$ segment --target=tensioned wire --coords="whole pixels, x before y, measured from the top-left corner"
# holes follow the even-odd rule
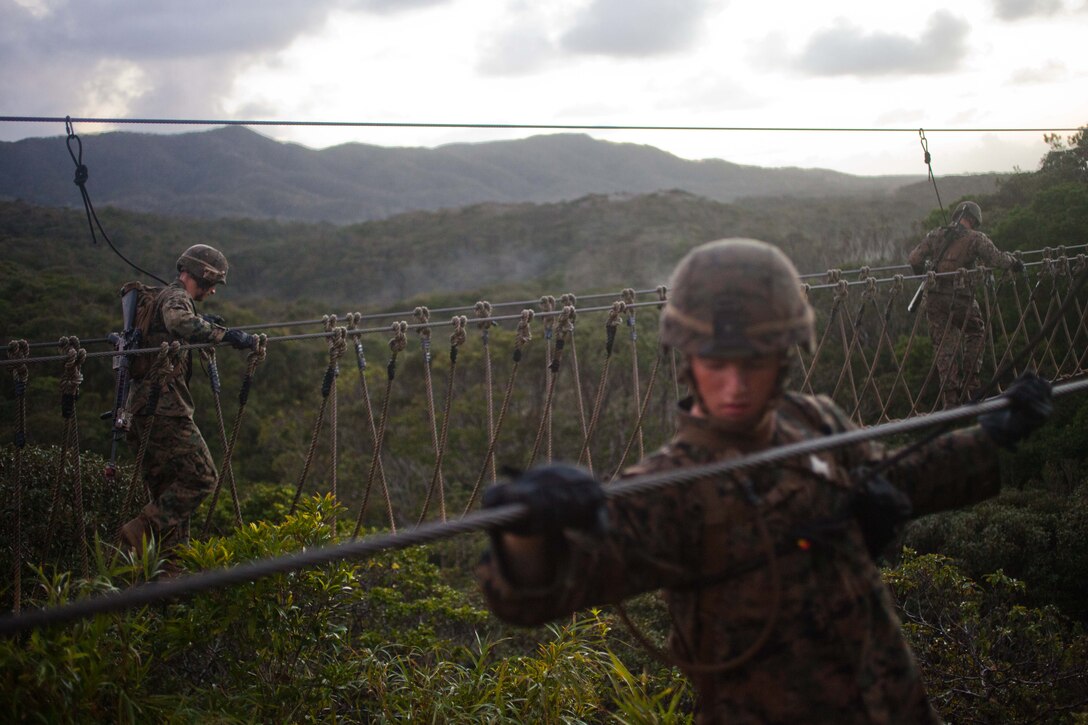
[[[463,122],[289,120],[249,119],[126,118],[55,116],[6,116],[0,116],[0,122],[27,123],[79,123],[121,125],[244,126],[283,127],[434,128],[550,130],[593,130],[612,131],[635,130],[670,131],[762,132],[896,133],[918,133],[923,130],[917,127],[897,127],[733,126],[601,124],[507,123]],[[1065,133],[1078,132],[1079,128],[1046,127],[1042,128],[1012,127],[971,128],[967,127],[928,128],[929,133],[941,132],[960,133],[1043,133],[1054,132]]]
[[[0,636],[11,636],[34,629],[68,623],[97,615],[116,612],[188,598],[198,593],[254,581],[268,576],[307,569],[344,560],[361,559],[384,551],[399,550],[447,539],[467,533],[508,526],[530,515],[530,508],[523,504],[510,504],[469,513],[454,521],[423,524],[396,534],[379,534],[352,541],[246,563],[230,568],[197,573],[166,581],[146,583],[127,589],[92,596],[63,605],[0,617]],[[606,486],[603,494],[609,499],[619,499],[656,492],[675,485],[711,476],[721,476],[771,465],[796,457],[957,421],[1004,409],[1010,405],[1007,398],[1000,396],[980,402],[895,422],[839,433],[766,450],[745,457],[636,477]],[[1053,386],[1053,396],[1058,397],[1088,390],[1088,378]]]
[[[899,269],[909,269],[909,265],[893,265],[880,267],[843,270],[829,270],[798,275],[800,280],[826,278],[833,271],[844,277],[865,273],[893,271]],[[325,317],[302,320],[262,323],[246,326],[247,331],[324,324]],[[1027,255],[1060,253],[1059,259],[1076,259],[1068,256],[1064,252],[1088,248],[1088,244],[1082,244],[1022,251],[1021,256]],[[379,312],[363,315],[361,319],[372,320],[412,316],[414,311],[395,311],[391,312]],[[900,279],[906,281],[927,279],[928,274],[873,278],[876,284],[890,283]],[[472,304],[452,307],[430,309],[431,314],[459,313],[470,312],[475,308]],[[492,308],[533,305],[539,304],[540,298],[492,303]],[[619,298],[620,292],[574,295],[579,300]],[[310,335],[269,337],[271,341],[298,339],[307,339],[326,336],[332,333],[315,333]],[[510,316],[470,319],[473,323],[517,319],[517,315]],[[33,363],[59,360],[62,356],[47,356],[27,359],[21,362]],[[110,342],[107,337],[81,339],[81,345],[106,343]],[[838,283],[807,285],[808,290],[828,289],[837,287]],[[56,346],[55,340],[28,343],[31,348]],[[659,288],[635,290],[635,295],[657,294]],[[1024,267],[1033,267],[1047,264],[1048,258],[1033,262],[1024,262]],[[849,286],[868,284],[867,278],[845,281]],[[578,312],[606,311],[610,307],[579,308]],[[362,330],[363,334],[388,331],[385,327]],[[936,273],[937,278],[957,275],[958,271]],[[104,356],[117,353],[112,352],[90,353],[89,357]],[[449,321],[435,321],[432,326],[450,325]],[[633,303],[644,306],[662,303],[658,300],[650,303]],[[128,351],[132,353],[146,352],[150,349]],[[202,344],[189,347],[208,347],[212,344]],[[549,316],[549,313],[537,312],[539,316]],[[7,362],[0,360],[0,367]],[[408,329],[414,329],[419,326],[413,325]]]

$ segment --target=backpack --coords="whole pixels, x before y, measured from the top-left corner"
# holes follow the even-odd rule
[[[149,286],[139,281],[130,281],[121,287],[122,309],[124,320],[124,339],[126,349],[138,349],[145,346],[152,321],[158,310],[158,301],[165,288]],[[147,354],[129,356],[129,379],[139,379],[144,377],[150,369],[154,356]],[[135,291],[135,296],[128,296]]]

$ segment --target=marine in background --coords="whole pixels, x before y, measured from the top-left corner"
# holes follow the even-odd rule
[[[617,603],[644,592],[662,589],[672,621],[668,658],[690,678],[698,695],[697,723],[939,723],[873,556],[891,541],[897,521],[968,505],[995,495],[999,487],[997,446],[1011,447],[1045,421],[1051,409],[1049,383],[1028,374],[1009,387],[1007,408],[979,417],[979,425],[947,433],[905,456],[881,478],[868,472],[889,454],[876,442],[857,443],[746,472],[712,475],[648,493],[610,498],[587,471],[564,463],[541,467],[485,491],[484,507],[524,504],[530,515],[491,532],[491,546],[476,569],[488,605],[500,619],[533,626],[587,608]],[[663,447],[623,475],[659,474],[723,461],[856,428],[830,398],[786,392],[787,372],[796,345],[811,349],[815,341],[814,316],[792,263],[776,247],[754,240],[730,238],[696,247],[675,268],[660,325],[661,344],[679,351],[691,396],[680,403],[675,436]]]
[[[150,425],[150,436],[143,460],[142,472],[152,498],[137,516],[121,527],[122,544],[138,549],[142,539],[154,538],[163,552],[187,540],[190,516],[213,488],[217,479],[217,471],[207,445],[193,418],[194,406],[189,386],[192,369],[191,350],[161,383],[157,395],[152,395],[153,375],[132,380],[126,407],[131,414],[130,442],[137,447]],[[218,285],[225,284],[229,265],[225,255],[211,246],[199,244],[187,248],[176,262],[178,277],[157,295],[143,345],[149,348],[176,341],[184,344],[227,342],[237,349],[251,349],[257,338],[242,330],[227,328],[209,321],[196,313],[196,304],[214,295]]]
[[[985,324],[978,304],[969,288],[957,287],[955,276],[937,277],[936,286],[927,293],[926,314],[940,379],[944,408],[953,407],[973,398],[979,390],[979,380],[985,331]],[[979,263],[988,267],[1023,271],[1023,263],[1012,254],[999,250],[985,233],[979,231],[982,221],[982,210],[975,201],[963,201],[954,211],[952,224],[934,229],[909,253],[908,262],[916,275],[931,270],[939,274],[965,269],[974,269]]]

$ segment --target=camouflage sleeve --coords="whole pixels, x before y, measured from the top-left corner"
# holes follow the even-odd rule
[[[997,495],[1000,485],[998,449],[989,436],[978,425],[947,433],[907,455],[887,471],[887,479],[911,497],[915,516],[963,507]],[[843,449],[844,464],[851,469],[878,463],[888,457],[884,446],[873,440]],[[856,429],[856,425],[828,397],[820,395],[815,398],[825,415],[834,421],[833,430],[839,432]]]
[[[925,260],[933,256],[933,242],[934,232],[930,232],[919,244],[912,249],[908,256],[908,262],[915,274],[922,274],[925,270]]]
[[[161,301],[161,313],[166,329],[175,337],[189,343],[220,342],[227,329],[214,325],[196,314],[193,301],[183,289],[168,288]]]
[[[888,477],[895,485],[909,494],[912,500],[915,517],[967,506],[994,496],[1000,491],[1000,476],[998,450],[989,435],[977,425],[947,433],[906,456],[888,471]]]
[[[975,232],[972,237],[976,259],[988,267],[1008,269],[1015,266],[1016,260],[1011,253],[1000,251],[988,236],[980,232]]]
[[[614,499],[608,502],[609,527],[606,534],[596,536],[574,531],[565,531],[561,539],[551,543],[548,555],[554,558],[556,574],[550,586],[534,589],[514,586],[504,575],[499,556],[493,551],[485,553],[476,569],[477,578],[490,609],[503,620],[522,625],[539,624],[588,607],[615,603],[635,594],[674,585],[690,579],[692,571],[682,564],[696,560],[697,527],[687,526],[682,522],[698,521],[701,515],[685,492],[690,486],[679,485],[658,493]],[[641,474],[660,467],[644,464],[626,473]],[[657,459],[665,467],[674,467],[674,462]]]

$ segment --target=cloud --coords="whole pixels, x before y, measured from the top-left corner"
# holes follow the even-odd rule
[[[1003,20],[1012,21],[1034,16],[1050,16],[1062,10],[1063,6],[1062,0],[993,0],[994,12],[997,17]]]
[[[450,1],[439,0],[264,0],[260,3],[189,0],[185,2],[149,2],[145,0],[20,0],[0,4],[0,95],[6,112],[15,115],[133,115],[165,116],[215,114],[238,73],[250,63],[288,47],[296,38],[320,31],[333,11],[349,11],[389,14]]]
[[[566,50],[577,53],[629,57],[644,57],[679,52],[693,46],[703,25],[703,19],[714,4],[711,0],[593,0],[563,35],[559,43]]]
[[[1021,69],[1013,73],[1010,80],[1014,85],[1031,85],[1054,82],[1064,80],[1068,74],[1066,66],[1062,63],[1051,60],[1044,65],[1038,67]]]
[[[523,75],[539,70],[557,57],[557,49],[543,29],[545,23],[531,10],[524,14],[519,13],[515,23],[488,35],[492,39],[483,46],[480,58],[476,65],[477,70],[485,75],[496,76],[509,76]]]
[[[966,53],[967,48],[966,39],[970,29],[969,23],[944,11],[939,11],[930,17],[926,29],[918,39],[890,33],[868,32],[840,20],[836,26],[815,35],[794,62],[795,67],[808,74],[822,76],[854,75],[859,76],[874,76],[941,73],[954,70]]]

